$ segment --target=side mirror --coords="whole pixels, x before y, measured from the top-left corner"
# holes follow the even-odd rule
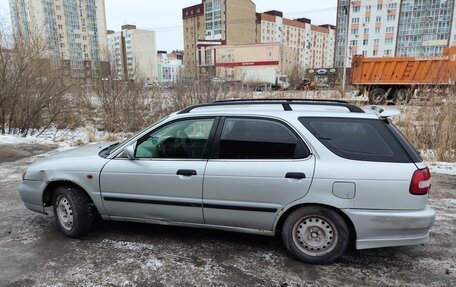
[[[133,143],[124,149],[116,158],[124,159],[127,158],[131,160],[137,159],[135,157],[135,153],[136,143]]]
[[[124,152],[128,159],[132,160],[136,159],[135,156],[135,151],[136,143],[129,145],[124,151]]]

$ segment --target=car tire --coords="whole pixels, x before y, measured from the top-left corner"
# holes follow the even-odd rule
[[[371,91],[370,92],[368,97],[369,101],[369,104],[379,105],[383,105],[386,101],[387,100],[386,96],[386,92],[384,89],[380,88],[375,88]]]
[[[53,208],[58,228],[68,237],[73,238],[78,238],[87,234],[91,231],[94,221],[95,216],[91,206],[89,198],[85,192],[79,188],[71,186],[60,186],[55,190],[53,198]]]
[[[405,89],[399,89],[395,91],[393,95],[394,95],[394,99],[396,104],[405,104],[409,103],[413,95],[413,92],[409,90]]]
[[[344,219],[335,211],[329,208],[321,206],[310,206],[300,208],[294,211],[286,218],[282,228],[282,239],[286,249],[292,257],[302,262],[314,264],[327,264],[333,262],[343,255],[348,246],[349,240],[349,232],[348,227]]]

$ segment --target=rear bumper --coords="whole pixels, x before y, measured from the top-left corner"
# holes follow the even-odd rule
[[[429,241],[429,231],[435,220],[435,211],[428,206],[422,210],[372,210],[350,209],[344,209],[343,211],[352,221],[355,227],[357,239],[356,244],[356,249],[362,249],[410,245],[425,243]]]
[[[43,193],[46,186],[46,183],[39,181],[23,180],[19,188],[19,192],[25,206],[29,209],[39,213],[46,214],[43,204]]]

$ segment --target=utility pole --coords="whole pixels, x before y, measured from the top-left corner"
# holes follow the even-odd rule
[[[347,63],[348,58],[349,46],[348,40],[349,38],[349,33],[350,13],[350,1],[346,1],[346,5],[344,5],[344,7],[346,18],[346,27],[345,44],[343,60],[343,72],[342,89],[345,93],[346,85]]]
[[[284,45],[283,32],[284,32],[282,28],[283,27],[279,27],[279,31],[281,32],[281,43],[280,50],[281,48],[280,61],[280,74],[284,73],[283,72],[283,53]]]

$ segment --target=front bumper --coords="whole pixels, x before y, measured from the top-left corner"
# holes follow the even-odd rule
[[[39,181],[23,180],[19,188],[19,192],[25,206],[29,209],[39,213],[46,214],[43,204],[43,193],[46,186],[46,183]]]
[[[410,245],[425,243],[429,241],[429,231],[435,220],[435,211],[428,206],[422,210],[372,210],[350,209],[344,209],[343,212],[350,218],[354,225],[357,237],[356,244],[356,249],[362,249]]]

